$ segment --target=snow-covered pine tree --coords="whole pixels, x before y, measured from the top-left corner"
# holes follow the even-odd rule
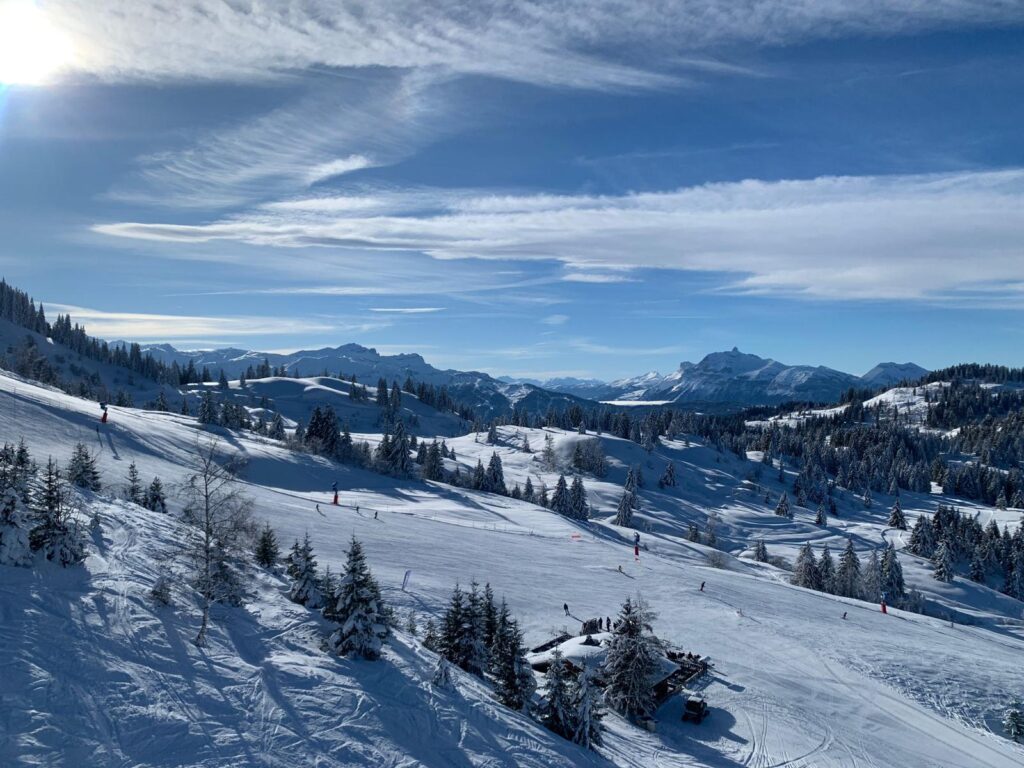
[[[1011,559],[1011,566],[1007,571],[1006,583],[1004,586],[1003,592],[1019,600],[1024,600],[1024,548],[1016,550]]]
[[[523,492],[522,496],[523,500],[529,503],[536,503],[536,494],[531,479],[528,475],[523,488]]]
[[[1014,741],[1018,742],[1024,739],[1024,710],[1019,699],[1014,699],[1005,712],[1002,721],[1008,737]]]
[[[466,610],[465,614],[464,643],[468,651],[466,671],[479,677],[483,677],[488,665],[488,657],[489,649],[486,643],[486,611],[484,595],[480,591],[478,583],[474,579],[471,583],[470,589],[466,596]]]
[[[496,445],[498,441],[498,436],[496,424],[494,421],[490,425],[487,436],[487,440],[488,444],[492,445]]]
[[[755,544],[753,556],[755,561],[764,563],[768,562],[769,557],[765,542],[763,538],[759,538]]]
[[[209,390],[204,390],[201,395],[200,404],[197,416],[200,423],[205,424],[217,424],[219,420],[218,410],[216,405]]]
[[[570,511],[569,516],[574,519],[583,521],[589,519],[590,512],[585,489],[581,479],[578,475],[574,477],[569,493],[569,503]]]
[[[787,492],[783,491],[777,504],[775,510],[775,515],[784,517],[791,518],[793,515],[790,506]]]
[[[551,510],[563,516],[567,517],[571,517],[571,511],[568,487],[564,474],[560,475],[554,492],[551,498]]]
[[[820,590],[826,592],[831,593],[835,593],[835,563],[827,542],[823,547],[821,555],[818,561],[818,567]]]
[[[908,548],[910,552],[921,557],[930,558],[935,553],[936,541],[934,525],[931,518],[923,514],[918,516],[909,541]]]
[[[101,489],[100,475],[96,467],[96,460],[83,443],[79,442],[75,446],[68,464],[66,475],[68,482],[80,488],[96,491]]]
[[[421,473],[423,479],[431,481],[439,481],[443,479],[444,471],[440,448],[435,438],[426,451],[426,454]]]
[[[450,664],[444,656],[439,656],[431,682],[436,687],[443,690],[453,690],[453,685],[451,675]]]
[[[793,575],[791,580],[794,585],[810,589],[821,590],[821,580],[818,565],[811,545],[808,541],[801,549],[795,561]]]
[[[674,487],[677,485],[674,461],[669,461],[658,483],[659,488]]]
[[[969,578],[974,582],[983,584],[986,583],[986,549],[983,543],[979,543],[973,548],[969,569]]]
[[[475,490],[486,490],[486,471],[482,463],[482,460],[478,458],[478,462],[474,469],[470,482],[471,482],[471,487]]]
[[[289,596],[292,601],[313,609],[321,608],[325,599],[320,590],[320,581],[317,570],[317,563],[308,531],[304,536],[303,542],[293,554],[290,565],[294,573],[292,584],[289,591]]]
[[[939,543],[932,557],[933,573],[933,577],[940,582],[948,583],[952,582],[955,574],[952,551],[947,539],[944,537]]]
[[[597,685],[592,667],[584,659],[582,668],[570,692],[572,709],[571,713],[574,723],[573,742],[589,749],[602,743],[602,726],[601,721],[603,717],[602,698],[601,690]]]
[[[490,651],[490,673],[495,682],[495,689],[498,699],[506,706],[515,710],[522,710],[529,701],[536,687],[532,670],[525,658],[525,650],[522,646],[522,635],[515,620],[511,618],[506,602],[502,600],[501,606],[498,610],[494,638]]]
[[[554,448],[552,435],[546,432],[544,440],[545,441],[541,456],[541,462],[543,467],[548,471],[554,471],[557,467],[557,457]]]
[[[28,566],[33,562],[29,538],[27,509],[15,487],[9,486],[1,490],[0,505],[0,565],[13,566]]]
[[[485,486],[488,491],[504,495],[508,493],[504,479],[502,461],[495,451],[493,451],[486,470],[485,481]]]
[[[890,542],[882,556],[880,572],[881,579],[880,588],[889,600],[896,601],[905,597],[905,586],[902,568],[894,545]]]
[[[162,484],[159,477],[154,477],[143,498],[143,506],[147,509],[164,513],[168,512]]]
[[[335,614],[340,627],[331,635],[330,642],[336,653],[360,657],[369,660],[380,658],[382,645],[389,633],[386,608],[383,603],[378,585],[367,565],[361,544],[353,536],[346,558],[346,563],[335,594]]]
[[[439,652],[440,642],[436,625],[432,618],[427,620],[424,629],[423,640],[423,644],[427,649],[435,652]]]
[[[550,730],[564,738],[571,738],[574,734],[573,703],[570,696],[571,674],[559,649],[555,647],[545,677],[544,701],[541,718],[544,725]]]
[[[280,558],[280,550],[275,533],[268,523],[265,524],[259,535],[254,552],[254,558],[256,563],[262,567],[267,568],[273,568],[277,563]]]
[[[280,413],[275,413],[268,428],[267,435],[270,439],[279,440],[284,440],[286,436],[283,418]]]
[[[128,479],[128,483],[126,489],[126,496],[127,500],[134,504],[143,505],[144,497],[139,473],[134,461],[132,461],[129,466],[127,475]]]
[[[615,525],[623,527],[631,527],[631,524],[634,507],[633,501],[634,493],[625,489],[618,505],[614,522]]]
[[[71,510],[67,503],[67,495],[59,469],[51,456],[41,479],[42,486],[35,498],[34,516],[36,524],[29,533],[30,547],[40,553],[47,559],[65,566],[80,562],[85,556],[78,524],[71,519]]]
[[[482,597],[483,625],[483,638],[485,646],[488,650],[493,646],[498,626],[499,618],[498,609],[495,603],[493,591],[488,581],[485,585]]]
[[[821,527],[826,527],[828,518],[823,504],[819,503],[817,507],[815,521],[814,519],[814,524]]]
[[[627,598],[618,617],[603,668],[603,674],[607,684],[605,692],[606,701],[615,710],[628,717],[649,715],[653,711],[655,702],[652,681],[658,667],[658,661],[661,655],[661,643],[648,629],[656,617],[639,596],[635,602]]]
[[[839,564],[836,570],[832,592],[837,595],[852,598],[859,598],[861,594],[861,587],[862,577],[859,557],[854,549],[852,539],[848,539],[847,544],[839,558]]]
[[[893,506],[887,522],[888,527],[896,528],[900,530],[907,530],[907,522],[901,506],[900,499],[897,497]]]
[[[867,561],[864,566],[861,577],[860,596],[864,599],[870,601],[875,601],[879,599],[882,588],[882,581],[881,562],[877,550],[872,549]]]

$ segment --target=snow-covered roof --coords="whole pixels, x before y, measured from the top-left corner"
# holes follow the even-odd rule
[[[560,651],[564,659],[579,668],[584,662],[595,668],[603,664],[607,655],[608,644],[613,636],[611,632],[591,634],[572,638],[548,650],[539,653],[527,655],[527,661],[533,666],[545,665],[550,664],[556,650]],[[651,681],[653,685],[667,678],[680,669],[679,665],[663,656],[660,660],[659,674]],[[596,644],[588,643],[588,638],[598,643]]]

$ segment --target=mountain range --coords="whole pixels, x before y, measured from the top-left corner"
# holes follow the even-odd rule
[[[734,348],[730,351],[711,353],[697,363],[685,361],[669,375],[652,372],[608,382],[592,379],[561,378],[544,381],[508,379],[504,381],[525,383],[593,400],[631,402],[669,402],[677,404],[766,405],[792,401],[833,402],[850,388],[877,389],[905,381],[915,381],[928,374],[927,370],[913,363],[881,362],[861,377],[823,366],[790,365],[742,352]]]
[[[538,413],[552,407],[563,408],[575,402],[583,406],[598,402],[664,403],[734,407],[776,404],[789,401],[834,402],[850,388],[877,389],[905,381],[916,381],[929,372],[914,363],[880,363],[861,377],[823,366],[790,365],[737,350],[711,353],[697,363],[685,361],[668,376],[654,371],[609,382],[567,377],[542,380],[495,377],[479,371],[462,371],[433,367],[418,353],[383,355],[374,349],[352,343],[291,353],[264,353],[234,348],[184,351],[167,344],[144,346],[143,350],[166,364],[206,366],[213,372],[222,369],[233,379],[266,360],[272,368],[283,368],[291,375],[343,374],[346,378],[353,375],[362,383],[373,385],[378,378],[402,381],[409,377],[418,382],[448,387],[455,398],[473,407],[482,416],[511,411],[515,407]]]

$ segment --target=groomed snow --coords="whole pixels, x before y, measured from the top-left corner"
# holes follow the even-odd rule
[[[270,576],[253,577],[254,598],[244,609],[218,609],[211,647],[202,652],[189,644],[196,622],[181,593],[176,610],[154,608],[144,597],[180,533],[172,520],[119,503],[102,502],[103,534],[91,541],[85,569],[2,570],[0,631],[5,655],[0,763],[51,765],[431,765],[812,766],[1019,767],[1024,751],[993,732],[1006,701],[1024,690],[1022,604],[960,579],[947,586],[933,581],[915,557],[902,556],[908,582],[973,625],[893,611],[791,587],[780,570],[738,557],[761,535],[772,555],[789,556],[806,539],[838,547],[851,535],[861,555],[899,533],[886,530],[887,498],[866,512],[851,498],[840,502],[842,515],[823,530],[811,525],[812,511],[798,509],[794,521],[776,517],[762,499],[783,489],[772,476],[755,492],[747,478],[757,465],[695,442],[668,442],[649,457],[635,443],[603,437],[611,468],[605,481],[584,477],[598,521],[578,525],[525,502],[413,480],[398,481],[291,452],[271,440],[220,432],[225,447],[249,457],[246,489],[256,518],[269,520],[285,544],[309,531],[320,563],[338,572],[349,537],[359,537],[387,598],[401,615],[439,616],[454,582],[489,581],[521,620],[531,646],[579,624],[563,615],[563,601],[579,619],[615,614],[624,597],[639,591],[657,612],[656,633],[684,649],[712,656],[716,671],[704,682],[711,715],[701,726],[680,723],[681,703],[673,699],[658,712],[658,734],[645,733],[609,715],[607,743],[598,757],[587,754],[497,706],[475,682],[460,682],[458,694],[440,695],[429,687],[433,658],[400,634],[380,664],[331,659],[318,649],[316,619],[284,598],[284,584]],[[110,424],[97,435],[97,405],[0,375],[0,440],[26,439],[36,459],[66,458],[78,439],[97,449],[105,483],[114,490],[134,459],[146,481],[155,474],[173,486],[202,432],[191,418],[112,407]],[[558,475],[540,469],[538,455],[549,432],[564,463],[575,441],[593,436],[507,427],[494,447],[480,434],[449,440],[465,469],[496,451],[504,458],[506,483],[543,479],[551,489]],[[631,533],[604,522],[615,509],[627,465],[641,462],[647,480],[637,521],[645,548],[634,563]],[[703,524],[710,509],[718,510],[727,571],[707,566],[707,548],[683,539],[688,522]],[[904,495],[908,518],[933,510],[940,497]],[[668,459],[675,460],[680,487],[659,492],[654,484]],[[345,507],[329,506],[329,488],[337,480]],[[413,570],[408,593],[399,589],[406,569]],[[536,454],[518,450],[526,434]]]

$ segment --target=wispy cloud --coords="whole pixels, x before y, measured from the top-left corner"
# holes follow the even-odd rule
[[[114,236],[186,243],[224,240],[292,248],[314,245],[329,248],[423,253],[438,259],[473,259],[506,263],[515,260],[560,262],[569,268],[563,279],[604,282],[631,279],[629,269],[650,268],[729,274],[725,291],[748,294],[782,294],[814,299],[933,299],[965,294],[975,286],[1004,286],[1024,282],[1024,168],[999,171],[925,175],[836,177],[771,182],[755,181],[705,185],[666,192],[605,196],[532,195],[467,199],[464,193],[438,197],[430,210],[405,210],[401,215],[351,216],[336,212],[301,214],[266,209],[199,226],[151,223],[121,223],[98,226],[96,230]]]
[[[447,107],[434,88],[439,79],[431,73],[387,73],[338,86],[332,83],[315,85],[299,90],[300,95],[282,106],[256,118],[199,135],[184,147],[150,154],[139,159],[137,170],[108,193],[112,199],[168,207],[211,209],[232,207],[277,199],[277,210],[292,210],[296,216],[303,208],[282,198],[343,174],[391,164],[406,157],[424,142],[463,124],[456,114],[438,120]],[[334,200],[332,204],[352,212],[370,202],[357,196]],[[307,203],[316,212],[316,200]]]
[[[541,321],[543,324],[551,326],[561,326],[568,322],[570,316],[563,314],[554,314],[544,317]]]
[[[428,314],[442,312],[446,308],[440,307],[397,307],[395,308],[370,308],[371,312],[379,313],[408,314],[412,315],[417,314]]]
[[[637,0],[631,3],[572,0],[538,4],[527,0],[439,0],[427,4],[413,0],[377,0],[369,4],[311,0],[300,3],[227,3],[215,0],[169,3],[152,0],[106,0],[100,4],[73,0],[51,0],[46,5],[56,23],[75,45],[77,68],[111,81],[189,80],[202,79],[257,81],[315,68],[361,68],[442,69],[450,72],[491,75],[540,84],[580,87],[629,88],[660,86],[680,82],[687,71],[745,74],[745,67],[694,53],[733,41],[775,45],[845,34],[889,35],[921,30],[1021,21],[1024,11],[1018,2],[896,0],[811,2],[796,3],[785,0]]]
[[[596,284],[608,284],[637,282],[637,279],[620,274],[597,272],[568,272],[560,279],[565,282],[574,282]]]
[[[47,309],[72,316],[72,320],[85,325],[91,334],[109,339],[184,341],[331,332],[367,332],[388,326],[383,322],[366,322],[324,318],[264,316],[227,316],[223,317],[123,312],[110,312],[98,309],[63,304],[49,303]]]

